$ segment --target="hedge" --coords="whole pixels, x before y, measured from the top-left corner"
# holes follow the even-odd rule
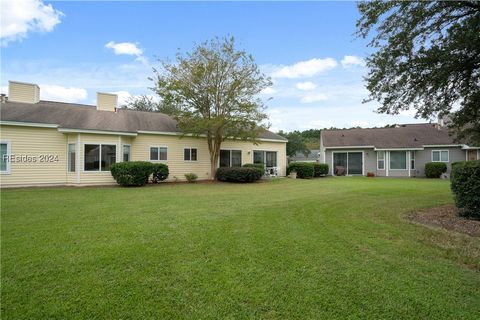
[[[480,219],[480,160],[475,161],[459,162],[452,164],[451,187],[454,197],[456,205],[459,210],[459,215],[461,216]]]
[[[265,168],[263,164],[259,163],[247,163],[249,164],[244,164],[243,167],[256,168],[259,170],[260,170],[262,177],[265,173]]]
[[[141,161],[128,161],[126,162],[122,162],[116,163],[111,165],[110,171],[113,177],[118,184],[122,186],[141,186],[145,185],[148,181],[148,179],[152,172],[153,168],[153,164],[149,162]]]
[[[152,176],[152,182],[154,183],[158,183],[168,178],[169,173],[169,169],[167,165],[166,164],[158,163],[154,163],[151,170]]]
[[[447,171],[447,164],[443,162],[429,162],[425,164],[425,174],[427,178],[438,178],[444,173]]]
[[[314,163],[314,177],[317,177],[326,176],[328,173],[329,168],[328,164],[318,163]]]
[[[288,165],[287,170],[287,175],[291,173],[290,172],[294,171],[298,174],[297,175],[298,178],[307,179],[314,177],[315,170],[314,167],[314,163],[304,162],[293,162]]]
[[[222,167],[217,169],[216,178],[221,181],[236,182],[244,183],[249,182],[253,182],[258,180],[263,176],[258,168],[248,167]]]

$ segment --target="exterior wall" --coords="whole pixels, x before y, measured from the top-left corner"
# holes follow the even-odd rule
[[[117,106],[117,100],[118,98],[116,94],[101,93],[97,93],[97,108],[98,110],[111,111],[113,112]]]
[[[170,172],[169,181],[185,180],[184,174],[191,172],[196,173],[200,179],[207,179],[211,177],[208,147],[205,138],[181,137],[176,136],[151,134],[139,134],[135,137],[110,134],[71,133],[61,133],[55,128],[47,128],[4,125],[0,127],[1,139],[9,142],[11,147],[11,154],[35,156],[44,155],[58,155],[58,161],[54,162],[16,163],[11,163],[10,174],[0,174],[0,187],[56,185],[99,185],[116,184],[109,171],[84,171],[84,152],[85,144],[111,144],[116,145],[116,158],[118,162],[123,160],[123,144],[129,144],[131,149],[130,160],[150,161],[150,146],[164,146],[168,148],[166,161],[157,161],[168,164]],[[280,175],[284,176],[286,172],[286,142],[261,142],[258,146],[248,142],[228,140],[222,143],[222,149],[242,150],[242,164],[253,162],[253,150],[272,151],[277,151],[277,165],[280,169]],[[75,172],[68,172],[67,160],[69,143],[74,143],[76,147]],[[194,148],[198,150],[197,161],[184,161],[184,148]]]
[[[455,162],[462,161],[466,161],[466,150],[463,150],[459,147],[449,147],[451,148],[438,147],[430,148],[430,147],[423,150],[416,152],[416,161],[415,174],[418,176],[425,176],[424,167],[425,169],[425,164],[432,161],[432,150],[449,150],[449,161],[447,164],[447,174],[450,174],[451,170],[451,164]]]
[[[67,138],[64,134],[60,133],[54,128],[42,128],[11,126],[0,126],[1,139],[10,142],[11,150],[11,154],[16,155],[26,155],[32,157],[36,157],[38,161],[14,162],[10,162],[10,173],[0,174],[0,186],[41,185],[51,185],[66,184],[67,163],[66,159],[67,147]],[[40,155],[58,155],[58,161],[41,161]]]
[[[16,102],[31,103],[35,103],[39,102],[40,97],[39,96],[39,89],[38,85],[18,82],[10,81],[9,84],[9,92],[8,96],[10,101]]]

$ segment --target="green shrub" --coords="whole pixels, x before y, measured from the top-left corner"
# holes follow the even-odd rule
[[[287,170],[287,175],[291,173],[290,172],[294,171],[298,174],[297,175],[298,178],[307,179],[314,177],[314,173],[315,171],[314,167],[314,163],[302,162],[293,162],[288,165]]]
[[[169,170],[168,165],[160,163],[154,163],[153,162],[151,171],[152,177],[152,182],[154,183],[158,183],[168,178],[169,172]]]
[[[456,205],[459,210],[459,215],[473,218],[480,219],[480,160],[475,161],[459,162],[452,164],[451,187],[453,193]]]
[[[447,164],[443,162],[429,162],[425,164],[425,174],[427,178],[438,178],[444,173],[447,171]]]
[[[222,167],[217,169],[216,176],[219,181],[238,182],[243,183],[248,182],[253,182],[259,180],[262,176],[261,172],[257,168],[247,167]]]
[[[122,162],[116,163],[111,165],[110,171],[113,177],[118,184],[122,186],[142,186],[146,184],[151,173],[153,167],[152,163],[143,161],[131,161],[127,162]]]
[[[328,173],[329,168],[328,164],[318,163],[314,163],[314,177],[317,177],[326,176]]]
[[[198,176],[194,173],[187,173],[184,175],[187,181],[191,183],[196,181],[198,178]]]
[[[265,168],[263,164],[257,163],[247,163],[249,164],[244,164],[243,167],[258,168],[256,169],[260,170],[262,177],[265,173]]]

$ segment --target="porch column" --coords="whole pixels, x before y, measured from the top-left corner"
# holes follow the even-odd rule
[[[408,170],[408,177],[411,177],[411,152],[409,149],[408,154],[407,168]]]

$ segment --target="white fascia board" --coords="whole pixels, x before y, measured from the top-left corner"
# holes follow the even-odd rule
[[[376,147],[374,146],[333,146],[329,147],[324,147],[324,149],[373,149]]]
[[[408,150],[413,151],[424,150],[424,148],[375,148],[375,151],[410,151]]]
[[[54,124],[37,123],[27,122],[7,121],[0,121],[0,125],[19,126],[35,127],[50,128],[58,128],[59,126],[60,125]]]
[[[114,131],[91,130],[85,129],[72,129],[62,128],[58,128],[58,131],[64,133],[78,133],[97,134],[117,135],[132,136],[137,136],[137,133],[122,132]]]
[[[467,147],[466,145],[462,144],[446,144],[442,145],[423,145],[424,148],[433,148],[450,147],[460,147],[464,148]]]
[[[148,134],[163,135],[176,136],[197,137],[206,138],[206,134],[193,135],[195,134],[184,134],[180,132],[171,132],[155,131],[151,131],[139,130],[138,133],[141,134]],[[287,143],[287,141],[285,140],[273,139],[261,138],[255,139],[259,141],[270,142],[278,142]],[[238,139],[228,138],[226,139],[244,141],[250,141],[248,140],[244,140]]]

